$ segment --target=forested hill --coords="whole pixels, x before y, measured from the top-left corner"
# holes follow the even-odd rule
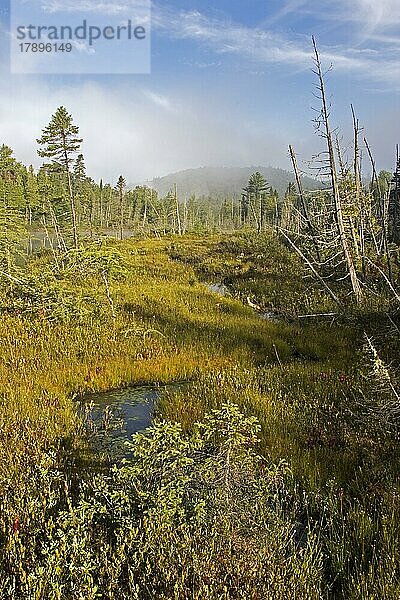
[[[158,191],[161,197],[165,196],[177,183],[179,198],[188,197],[194,194],[198,197],[205,196],[210,196],[218,198],[239,197],[243,189],[247,184],[251,174],[257,171],[263,174],[269,185],[276,189],[280,195],[284,194],[289,183],[295,181],[293,174],[288,171],[279,168],[256,166],[239,168],[225,167],[206,167],[185,170],[152,180],[146,184]],[[303,180],[305,190],[314,190],[322,187],[320,182],[306,176]]]

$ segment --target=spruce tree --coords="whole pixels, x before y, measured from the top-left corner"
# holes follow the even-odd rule
[[[123,235],[124,213],[123,203],[124,195],[124,190],[126,186],[126,182],[122,175],[121,174],[118,180],[117,185],[117,186],[119,201],[119,217],[120,235],[120,239],[123,240]]]
[[[6,270],[9,274],[22,239],[26,237],[26,233],[24,225],[25,211],[25,206],[22,179],[22,165],[16,161],[12,155],[13,151],[8,146],[2,145],[0,148],[0,268]]]
[[[262,231],[264,223],[265,209],[265,197],[267,192],[269,188],[267,181],[261,173],[258,171],[251,175],[247,189],[250,195],[250,203],[253,196],[255,200],[255,205],[253,210],[257,226],[258,234]]]
[[[74,167],[73,173],[74,187],[75,192],[78,194],[80,193],[84,184],[86,180],[86,168],[83,154],[79,154],[75,162]]]
[[[73,124],[73,118],[62,105],[57,110],[51,119],[50,123],[42,132],[42,137],[36,141],[43,147],[37,151],[40,157],[51,159],[53,165],[58,166],[62,169],[67,181],[72,221],[73,239],[74,247],[78,248],[78,237],[75,198],[72,181],[71,170],[76,152],[78,151],[83,140],[79,138],[79,128]]]
[[[73,187],[74,195],[78,226],[82,225],[83,220],[85,222],[85,226],[88,225],[92,231],[92,219],[93,203],[92,190],[90,184],[90,179],[86,175],[86,168],[83,154],[79,154],[75,162],[73,172]]]

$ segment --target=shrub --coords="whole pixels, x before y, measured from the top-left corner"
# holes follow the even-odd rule
[[[127,444],[132,456],[108,476],[98,476],[82,486],[79,496],[74,502],[66,483],[60,510],[54,510],[57,505],[51,492],[26,506],[27,513],[9,523],[3,558],[5,566],[0,589],[7,598],[129,599],[195,599],[248,598],[261,599],[320,598],[321,560],[312,532],[300,528],[296,518],[298,509],[292,493],[292,477],[285,462],[274,465],[258,456],[255,447],[259,427],[255,418],[245,418],[235,405],[227,404],[211,413],[188,434],[184,434],[179,424],[159,422]],[[60,488],[60,475],[48,470],[48,490]],[[30,520],[29,532],[25,530],[25,520]]]

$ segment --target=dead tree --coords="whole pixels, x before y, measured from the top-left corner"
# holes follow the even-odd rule
[[[304,262],[309,268],[326,290],[330,296],[336,303],[338,306],[343,307],[339,299],[330,288],[327,284],[325,280],[321,277],[315,268],[312,264],[304,254],[281,228],[278,228],[281,233],[285,239],[296,252]]]
[[[387,263],[388,275],[389,282],[393,286],[394,282],[393,278],[390,253],[388,242],[388,236],[384,205],[384,200],[378,178],[374,159],[370,147],[366,138],[364,138],[364,142],[371,162],[372,170],[372,180],[376,187],[378,210],[378,220],[380,221],[382,236],[382,244]]]
[[[174,197],[176,212],[177,219],[178,233],[181,237],[182,233],[182,230],[180,212],[178,197],[177,190],[177,185],[175,182],[174,187]]]
[[[391,182],[388,209],[388,241],[400,246],[400,159],[398,155],[398,149],[397,151],[397,160],[396,169]]]
[[[332,188],[332,193],[334,205],[335,219],[338,231],[340,242],[351,283],[353,292],[357,302],[361,301],[362,293],[346,233],[344,225],[342,205],[338,181],[332,132],[329,119],[330,115],[326,97],[324,75],[316,42],[314,37],[312,37],[315,55],[314,61],[315,65],[314,73],[317,75],[319,82],[318,91],[319,89],[321,104],[320,125],[324,130],[320,132],[325,139],[327,144],[328,158],[328,167]]]
[[[364,201],[362,191],[361,178],[359,164],[360,157],[359,156],[359,137],[360,131],[359,122],[356,116],[353,104],[351,108],[353,120],[354,142],[354,159],[353,166],[355,190],[355,200],[360,216],[359,229],[360,249],[362,265],[362,272],[365,280],[366,274],[365,251],[365,218]]]
[[[309,232],[311,236],[316,253],[316,256],[319,263],[321,262],[321,255],[315,229],[312,223],[310,218],[307,204],[304,193],[302,182],[297,164],[296,156],[292,146],[289,144],[289,151],[293,167],[297,185],[299,197],[301,204],[303,215],[306,221]]]

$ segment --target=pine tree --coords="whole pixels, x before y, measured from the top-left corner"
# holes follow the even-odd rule
[[[94,186],[92,181],[86,175],[86,168],[83,154],[79,154],[75,162],[73,172],[73,186],[76,208],[78,225],[81,225],[83,220],[85,226],[89,226],[91,238],[93,233],[93,214],[94,204],[93,200],[94,194]]]
[[[123,235],[124,215],[124,209],[123,205],[124,195],[124,190],[126,186],[126,182],[122,175],[120,175],[119,180],[118,178],[117,186],[119,202],[119,219],[120,235],[120,239],[123,240]]]
[[[264,223],[265,209],[265,198],[269,187],[265,178],[260,172],[256,172],[250,176],[248,186],[245,190],[248,196],[250,206],[252,209],[253,215],[256,222],[258,234],[262,231]],[[252,203],[252,199],[254,200],[254,204]]]
[[[80,195],[82,191],[84,184],[86,180],[86,168],[83,154],[79,154],[75,162],[73,171],[73,175],[74,191],[76,195]]]
[[[43,148],[38,150],[39,157],[51,159],[52,163],[60,167],[67,181],[72,221],[73,237],[74,247],[78,248],[78,237],[76,211],[75,199],[72,181],[71,170],[75,153],[78,151],[83,140],[78,137],[79,132],[79,128],[73,124],[73,118],[63,106],[60,106],[52,117],[48,126],[43,130],[42,135],[37,141]]]
[[[13,151],[8,146],[2,145],[0,148],[0,266],[9,273],[13,264],[13,259],[23,238],[27,235],[24,227],[25,207],[22,180],[22,165],[16,161],[12,155]]]

